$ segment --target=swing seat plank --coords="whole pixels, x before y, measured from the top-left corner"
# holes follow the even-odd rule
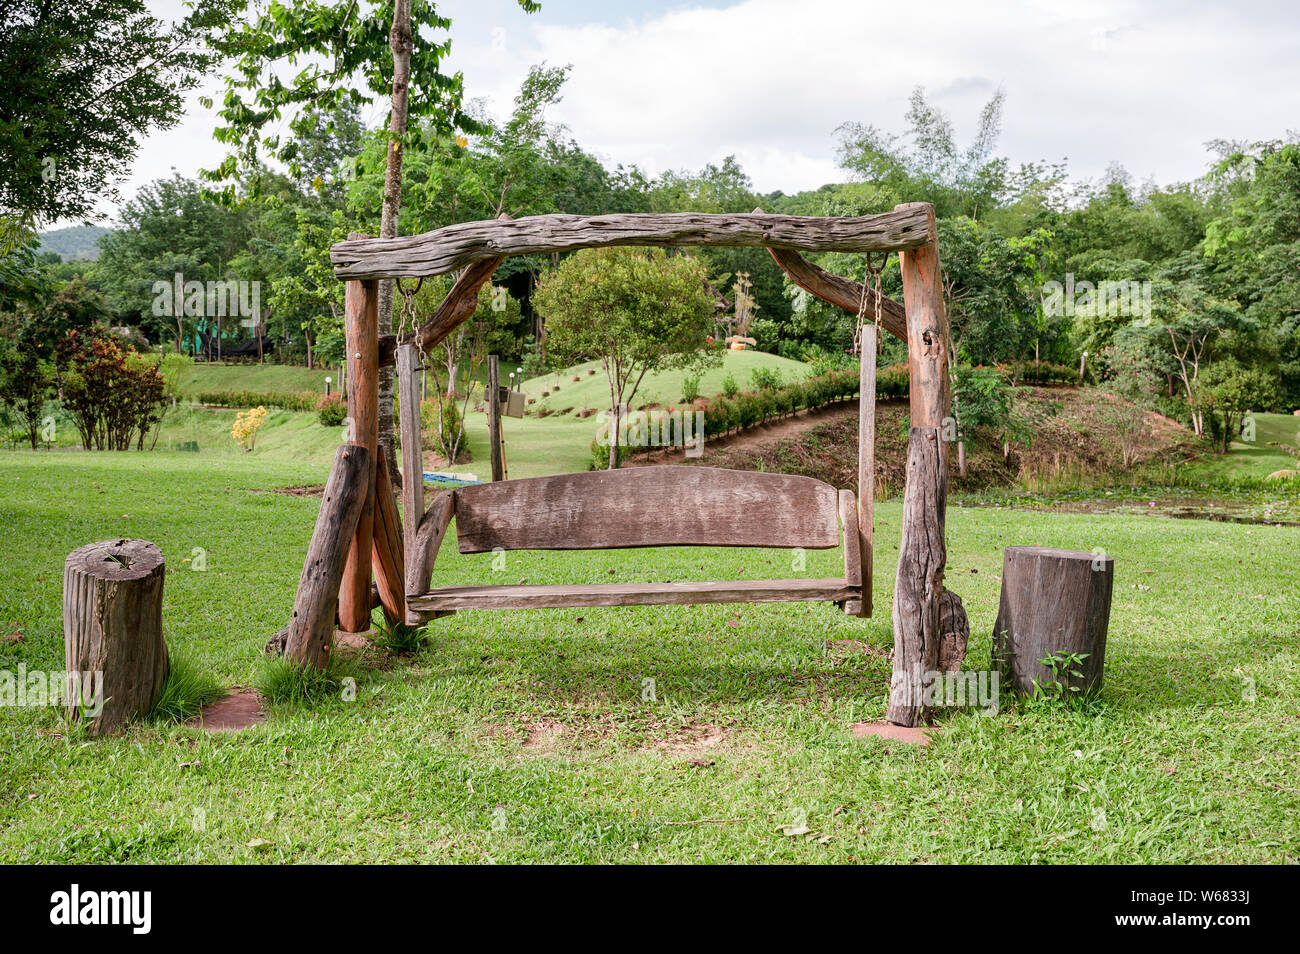
[[[850,585],[842,578],[800,578],[754,581],[634,583],[630,584],[455,586],[436,588],[425,594],[407,598],[410,609],[422,615],[452,611],[627,606],[715,604],[730,603],[810,601],[838,602],[860,598],[862,587]]]
[[[772,548],[832,549],[839,546],[838,492],[828,484],[808,477],[677,465],[663,465],[522,479],[458,488],[455,504],[459,551],[467,554],[506,550],[577,550],[672,546],[722,546]]]

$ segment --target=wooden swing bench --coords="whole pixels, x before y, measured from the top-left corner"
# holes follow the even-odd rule
[[[910,202],[880,215],[840,218],[752,214],[672,214],[551,215],[454,224],[422,235],[379,239],[356,235],[330,249],[336,276],[345,282],[349,439],[337,453],[304,564],[290,623],[283,632],[283,652],[298,663],[325,666],[336,626],[353,634],[370,628],[372,608],[381,604],[388,621],[414,623],[463,610],[828,600],[859,616],[872,615],[871,588],[875,359],[877,327],[906,342],[909,356],[910,428],[898,569],[894,589],[894,687],[887,719],[908,726],[925,717],[918,681],[937,656],[943,584],[947,464],[943,439],[949,419],[948,336],[933,206]],[[401,514],[379,446],[379,367],[397,364],[400,408],[419,407],[418,354],[436,346],[474,314],[479,292],[506,256],[555,254],[606,246],[731,246],[765,248],[794,285],[857,316],[861,335],[858,496],[809,478],[684,466],[662,466],[496,482],[440,493],[425,510],[418,414],[401,413]],[[461,553],[705,546],[825,549],[844,546],[844,577],[763,580],[431,587],[433,561],[454,518]],[[434,315],[407,337],[379,334],[379,282],[452,273],[459,275]],[[804,259],[800,252],[898,253],[905,304],[886,298],[876,288],[831,274]]]
[[[610,471],[559,475],[477,485],[444,492],[436,498],[418,528],[407,578],[407,621],[413,623],[460,610],[664,605],[796,601],[834,601],[857,615],[862,610],[863,572],[855,496],[812,478],[691,466],[653,466]],[[839,546],[843,521],[845,569],[844,577],[706,582],[607,583],[580,585],[525,585],[449,586],[426,589],[439,546],[453,516],[456,521],[459,552],[467,554],[521,550],[579,550],[682,546],[829,549]]]

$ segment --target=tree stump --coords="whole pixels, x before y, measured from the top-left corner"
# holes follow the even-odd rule
[[[993,662],[1010,688],[1023,693],[1033,693],[1035,685],[1058,683],[1067,690],[1095,691],[1101,688],[1115,564],[1109,556],[1081,551],[1039,547],[1005,547],[1000,604],[993,635]],[[1075,678],[1062,671],[1059,675],[1040,660],[1061,654],[1086,654],[1086,658],[1069,667],[1083,673]]]
[[[63,594],[63,620],[68,691],[66,702],[71,720],[86,718],[91,735],[102,735],[120,728],[133,717],[147,713],[155,703],[169,669],[168,652],[163,638],[161,608],[165,570],[164,558],[157,546],[145,540],[113,540],[94,543],[73,551],[66,559]]]

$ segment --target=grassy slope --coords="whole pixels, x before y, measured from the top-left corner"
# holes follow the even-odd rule
[[[1212,456],[1192,466],[1191,473],[1208,477],[1265,477],[1278,470],[1297,468],[1296,455],[1286,449],[1300,447],[1300,419],[1292,415],[1258,413],[1253,415],[1257,424],[1254,443],[1234,442],[1228,455]]]
[[[432,624],[433,644],[411,660],[368,658],[349,664],[358,684],[357,701],[325,700],[312,709],[276,708],[265,725],[237,735],[207,736],[183,728],[137,727],[124,737],[91,744],[61,737],[58,717],[48,710],[0,709],[0,860],[53,861],[1011,861],[1295,862],[1300,856],[1300,791],[1299,566],[1297,529],[952,508],[948,520],[950,583],[968,605],[973,636],[968,669],[987,666],[1002,547],[1016,542],[1105,550],[1116,558],[1117,576],[1103,700],[1096,712],[1010,711],[996,718],[948,713],[939,740],[926,750],[847,737],[850,722],[880,717],[888,685],[889,603],[900,508],[878,506],[877,619],[864,623],[822,604],[461,614]],[[0,454],[0,521],[11,544],[0,559],[0,621],[23,632],[25,642],[0,641],[1,667],[61,668],[60,595],[62,556],[84,542],[121,534],[155,540],[170,560],[163,619],[172,650],[231,684],[250,682],[262,664],[261,645],[287,616],[318,501],[263,492],[272,486],[323,481],[324,465],[257,456]],[[491,555],[463,557],[447,546],[436,571],[444,582],[750,578],[792,573],[789,553],[682,549],[509,556],[505,573],[491,571]],[[809,574],[838,573],[838,551],[809,553]],[[782,835],[778,829],[802,817],[829,841]],[[209,551],[207,572],[188,571],[180,559],[199,545]],[[828,648],[837,639],[863,640],[865,653]],[[655,679],[657,701],[642,700],[644,679]],[[1243,699],[1243,679],[1255,679],[1256,700]]]
[[[184,374],[180,383],[180,392],[187,397],[201,392],[220,391],[259,391],[263,392],[306,391],[324,393],[326,376],[332,377],[334,384],[334,390],[338,391],[339,373],[337,369],[330,370],[308,369],[304,367],[269,364],[241,363],[215,364],[196,364]]]
[[[531,379],[525,383],[524,392],[538,402],[533,408],[548,408],[554,411],[609,408],[608,382],[598,360]],[[723,379],[729,372],[742,389],[749,388],[752,371],[759,367],[774,369],[785,380],[801,378],[809,374],[809,365],[761,351],[723,351],[723,365],[707,370],[701,377],[700,394],[707,397],[721,392]],[[652,404],[676,404],[681,402],[684,372],[676,370],[649,376],[642,382],[632,403],[638,408]],[[541,392],[548,389],[552,392],[547,399],[541,398]],[[572,382],[573,376],[578,376],[580,381]],[[553,390],[557,383],[561,389]]]

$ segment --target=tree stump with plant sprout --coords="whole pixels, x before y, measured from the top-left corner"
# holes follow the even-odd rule
[[[136,716],[146,714],[154,705],[169,670],[169,655],[163,638],[161,606],[166,565],[159,547],[147,541],[120,539],[91,543],[72,552],[64,563],[63,620],[68,691],[66,700],[71,720],[85,720],[92,736],[112,732]]]
[[[993,661],[1007,687],[1031,696],[1038,690],[1054,696],[1080,695],[1101,690],[1113,583],[1114,559],[1102,553],[1030,546],[1005,547],[1000,603],[993,634]]]

